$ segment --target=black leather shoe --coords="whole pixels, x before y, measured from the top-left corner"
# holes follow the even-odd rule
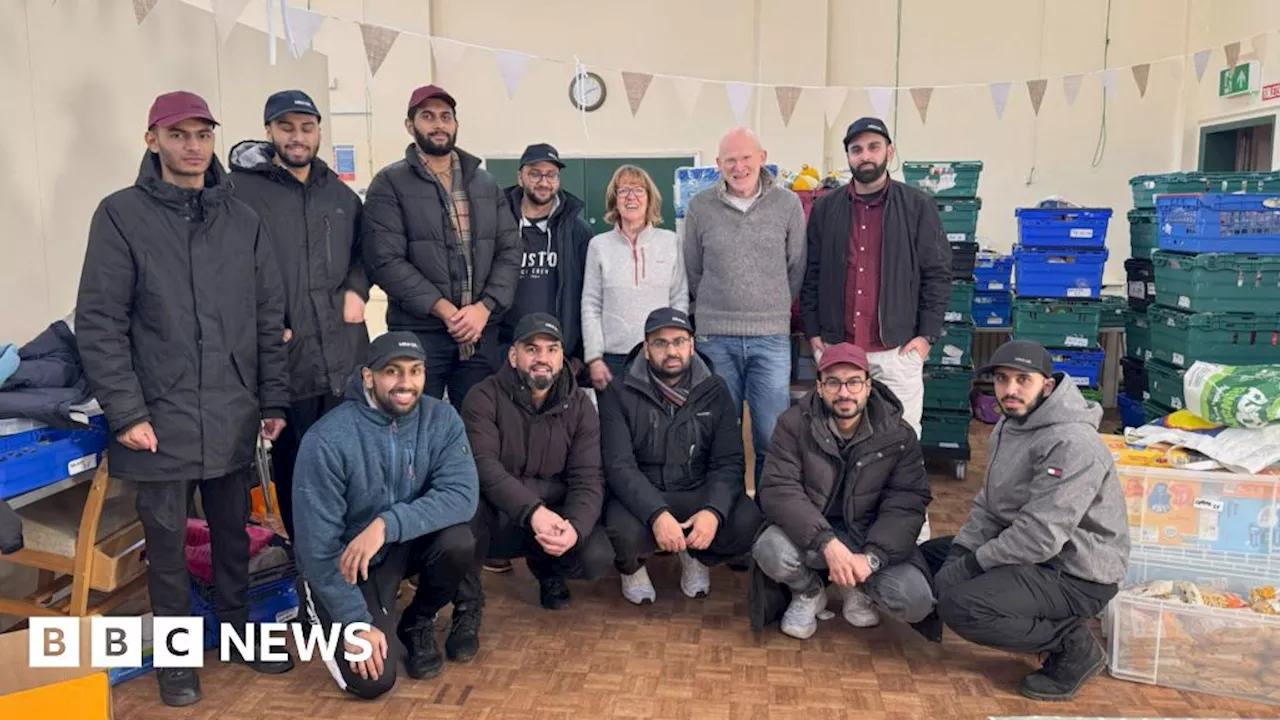
[[[1040,670],[1025,677],[1019,686],[1019,693],[1034,700],[1052,702],[1064,702],[1073,699],[1086,682],[1098,674],[1107,666],[1107,655],[1091,632],[1082,626],[1064,639],[1062,647],[1049,654]]]
[[[540,602],[543,607],[550,610],[560,610],[565,609],[570,605],[571,595],[566,582],[561,577],[551,577],[539,580],[540,588]]]
[[[183,707],[195,704],[201,700],[202,696],[199,679],[195,669],[187,668],[161,668],[156,670],[161,700],[166,705],[172,707]]]
[[[474,658],[478,652],[479,646],[478,634],[482,617],[482,610],[478,608],[464,608],[454,607],[451,625],[445,644],[446,655],[449,660],[454,661],[466,662]]]
[[[426,679],[438,676],[442,671],[444,660],[435,637],[434,617],[415,618],[408,622],[403,621],[397,628],[397,636],[406,650],[405,666],[407,674],[414,679]]]

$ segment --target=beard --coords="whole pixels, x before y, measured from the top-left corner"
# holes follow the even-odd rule
[[[650,363],[650,368],[654,375],[661,380],[674,380],[682,377],[689,367],[689,363],[682,360],[678,368],[667,367],[665,359],[662,364],[656,364]]]
[[[1024,406],[1018,406],[1012,411],[1004,406],[1004,401],[1001,402],[1001,408],[1006,415],[1015,419],[1024,419],[1034,412],[1047,398],[1049,393],[1042,389],[1039,394]]]
[[[881,178],[887,171],[887,159],[885,163],[877,165],[869,163],[865,163],[857,168],[851,166],[851,170],[856,181],[862,184],[870,184],[875,182]],[[867,167],[867,165],[872,165],[872,167]]]
[[[456,143],[456,132],[448,135],[448,140],[442,145],[436,143],[427,136],[423,134],[415,127],[413,132],[416,146],[424,153],[431,156],[439,157],[448,155],[455,149]]]
[[[534,365],[528,370],[520,370],[519,373],[524,384],[529,387],[537,391],[541,391],[549,389],[555,382],[556,376],[549,365]],[[532,371],[535,369],[545,369],[548,374],[535,376]]]
[[[383,395],[376,386],[371,391],[371,395],[379,408],[387,414],[396,417],[403,417],[412,413],[416,408],[421,398],[421,393],[413,391],[411,388],[397,387]],[[391,392],[403,392],[403,391],[415,392],[414,401],[408,407],[402,407],[396,404],[391,398]]]
[[[530,188],[523,190],[524,197],[535,206],[540,207],[544,207],[551,204],[556,199],[557,191],[537,190]]]
[[[296,153],[289,153],[284,146],[274,145],[276,156],[282,164],[291,169],[299,169],[310,166],[316,155],[316,149],[310,148],[304,148],[304,155],[299,159],[295,159]]]
[[[855,400],[842,404],[832,403],[829,409],[833,416],[838,419],[847,420],[858,418],[862,412],[862,404]]]

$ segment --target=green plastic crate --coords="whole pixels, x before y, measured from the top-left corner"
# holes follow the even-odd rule
[[[923,406],[926,411],[935,410],[959,412],[969,412],[971,407],[970,395],[973,377],[972,371],[962,368],[940,367],[928,367],[923,370],[924,396]]]
[[[1167,408],[1180,409],[1185,408],[1184,391],[1184,377],[1186,370],[1177,368],[1166,364],[1158,360],[1154,360],[1145,364],[1147,379],[1147,393],[1145,398]]]
[[[971,412],[946,412],[926,410],[922,416],[921,427],[921,445],[927,447],[935,447],[955,449],[969,448],[969,432]]]
[[[1083,349],[1097,347],[1102,304],[1094,301],[1072,302],[1068,301],[1019,299],[1014,302],[1012,310],[1013,338],[1024,340],[1032,340],[1048,347]]]
[[[1151,400],[1145,400],[1142,404],[1145,423],[1150,423],[1174,412],[1174,408],[1169,408]]]
[[[1146,259],[1150,257],[1152,253],[1159,248],[1158,217],[1156,209],[1129,211],[1131,256],[1135,258]]]
[[[1196,360],[1237,365],[1280,363],[1280,313],[1273,312],[1252,314],[1234,313],[1188,313],[1154,304],[1147,309],[1151,333],[1152,357],[1179,368],[1189,368]]]
[[[1155,272],[1156,302],[1161,305],[1194,312],[1256,312],[1263,309],[1280,307],[1280,256],[1210,253],[1189,255],[1157,250],[1152,256]]]
[[[1100,297],[1100,311],[1099,328],[1121,328],[1125,326],[1126,314],[1129,308],[1127,298],[1122,296],[1104,295]]]
[[[1085,399],[1100,404],[1102,403],[1102,393],[1101,389],[1090,387],[1079,387],[1078,390]]]
[[[1277,192],[1280,188],[1280,172],[1234,172],[1216,173],[1189,172],[1134,176],[1130,181],[1135,209],[1152,209],[1156,207],[1155,197],[1160,194],[1213,192],[1232,193],[1252,193]]]
[[[942,224],[943,231],[951,242],[970,242],[976,233],[979,211],[981,207],[981,198],[972,199],[938,199],[937,204]]]
[[[1149,321],[1145,310],[1140,311],[1131,309],[1126,312],[1125,332],[1126,356],[1141,360],[1145,362],[1151,358],[1151,335]]]
[[[974,333],[974,327],[971,322],[967,323],[945,325],[937,343],[933,346],[926,364],[930,366],[960,367],[969,368],[972,363],[972,348]]]
[[[973,299],[975,292],[975,282],[961,280],[952,282],[952,291],[947,309],[944,316],[944,321],[948,323],[963,323],[972,321],[972,313]]]
[[[973,198],[977,196],[977,189],[983,165],[982,161],[951,161],[935,162],[918,161],[903,163],[904,183],[940,198]]]

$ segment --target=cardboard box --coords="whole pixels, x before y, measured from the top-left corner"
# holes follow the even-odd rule
[[[81,668],[29,668],[28,647],[30,634],[27,630],[0,635],[0,666],[7,670],[0,675],[0,718],[76,718],[80,720],[112,720],[111,692],[107,672],[89,666],[90,650],[90,618],[81,618]]]

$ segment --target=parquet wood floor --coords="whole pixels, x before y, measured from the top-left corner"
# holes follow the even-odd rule
[[[538,608],[536,584],[521,563],[508,575],[484,575],[488,598],[480,655],[469,664],[448,664],[440,678],[416,682],[401,675],[396,688],[376,702],[363,702],[343,696],[320,663],[308,663],[283,676],[261,676],[239,666],[214,666],[202,670],[204,701],[188,709],[169,709],[160,705],[153,676],[138,678],[114,689],[115,716],[121,720],[358,720],[648,718],[675,720],[836,720],[963,720],[1002,716],[1209,717],[1278,717],[1280,708],[1114,680],[1104,675],[1090,683],[1071,704],[1035,703],[1022,698],[1014,690],[1021,677],[1034,669],[1034,659],[979,648],[948,633],[943,645],[929,644],[908,628],[887,622],[872,630],[855,630],[837,618],[822,623],[817,634],[806,643],[787,638],[775,629],[754,635],[746,622],[746,575],[714,568],[711,597],[691,602],[680,593],[678,563],[663,557],[650,565],[659,598],[655,605],[636,609],[620,597],[616,576],[593,583],[571,583],[575,601],[570,611],[555,614]],[[990,426],[973,423],[974,458],[964,483],[951,478],[949,465],[934,469],[931,519],[935,534],[954,533],[966,516],[970,500],[985,475],[985,442]]]

